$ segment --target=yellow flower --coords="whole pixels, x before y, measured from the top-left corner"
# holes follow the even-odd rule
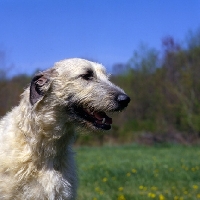
[[[172,190],[175,190],[177,188],[174,186],[172,186]]]
[[[200,194],[197,194],[197,198],[200,198]]]
[[[178,200],[179,198],[180,197],[176,196],[175,195],[174,200]]]
[[[156,196],[156,194],[152,193],[148,193],[148,197],[153,198],[157,197]]]
[[[96,192],[99,192],[100,190],[99,186],[98,188],[97,186],[95,189]]]
[[[184,192],[185,195],[189,193],[188,192],[186,189]]]
[[[118,189],[119,191],[123,191],[124,188],[123,187],[119,187]]]
[[[165,198],[161,193],[159,196],[159,200],[165,200]]]
[[[126,200],[124,196],[125,195],[119,195],[118,198],[118,200]]]
[[[95,198],[94,196],[93,200],[97,200],[96,196]]]
[[[167,194],[169,193],[169,190],[168,191],[167,189],[163,191]]]
[[[195,169],[197,168],[193,167],[190,169],[194,172],[197,170]]]
[[[137,173],[137,170],[136,169],[132,169],[132,173]]]
[[[126,174],[128,178],[129,177],[131,176],[131,173],[128,173]]]
[[[153,186],[152,185],[151,190],[152,190],[156,191],[157,189],[157,187]]]
[[[196,189],[194,190],[198,189],[198,185],[193,185],[193,189]]]
[[[107,182],[108,179],[105,177],[102,179],[103,182]]]
[[[143,187],[142,185],[138,187],[140,188],[138,189],[143,190],[144,186]]]
[[[99,194],[102,195],[105,193],[102,191],[100,191]]]
[[[101,195],[105,194],[104,193],[98,186],[97,188],[96,186],[95,191]]]
[[[151,196],[151,198],[155,198],[156,196],[157,195],[152,193]]]

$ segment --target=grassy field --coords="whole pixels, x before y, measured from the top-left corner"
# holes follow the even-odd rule
[[[191,200],[200,199],[200,147],[195,146],[191,147],[170,145],[150,147],[147,147],[135,145],[128,145],[130,146],[110,147],[105,147],[99,148],[95,147],[83,147],[74,149],[77,153],[76,158],[77,158],[79,181],[78,200],[146,200],[150,199],[161,200]]]

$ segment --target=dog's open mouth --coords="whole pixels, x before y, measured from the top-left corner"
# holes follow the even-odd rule
[[[94,111],[94,109],[90,109],[92,110],[86,108],[80,107],[76,107],[75,109],[78,115],[82,118],[88,122],[92,123],[93,125],[94,126],[101,129],[108,130],[111,128],[112,120],[112,118],[108,117],[105,112],[101,111]]]

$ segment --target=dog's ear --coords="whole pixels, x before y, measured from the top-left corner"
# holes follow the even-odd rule
[[[50,74],[49,71],[44,71],[39,73],[34,76],[31,82],[30,89],[30,101],[32,105],[33,105],[44,97],[45,93],[47,92],[50,87],[51,82],[50,78]]]

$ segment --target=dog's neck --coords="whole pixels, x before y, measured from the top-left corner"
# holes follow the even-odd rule
[[[74,140],[74,128],[71,123],[67,124],[68,123],[63,123],[61,119],[50,118],[49,116],[57,116],[54,110],[50,108],[46,111],[42,110],[42,114],[38,115],[39,110],[33,110],[32,106],[27,107],[23,107],[24,104],[23,101],[27,101],[26,99],[22,99],[20,106],[19,104],[19,109],[22,110],[21,115],[19,118],[18,126],[25,138],[27,144],[31,149],[32,157],[36,163],[42,167],[45,165],[49,165],[49,162],[55,162],[58,168],[62,159],[67,156],[68,148],[70,148]],[[44,118],[39,118],[38,116],[42,116]]]

